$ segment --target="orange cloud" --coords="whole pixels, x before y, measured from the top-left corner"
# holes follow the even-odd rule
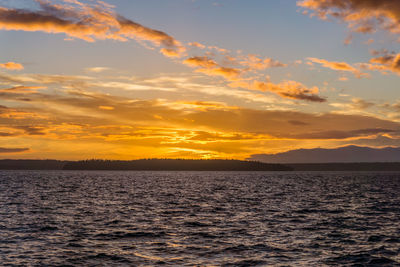
[[[266,82],[254,81],[253,83],[248,85],[249,89],[263,91],[269,91],[277,94],[281,96],[281,97],[298,100],[302,100],[314,102],[326,102],[326,99],[318,96],[319,89],[316,87],[309,88],[298,82],[294,81],[287,81],[276,84],[270,82]]]
[[[248,58],[245,59],[240,62],[241,65],[249,67],[250,69],[257,70],[263,70],[268,68],[277,67],[283,67],[287,66],[287,65],[275,60],[268,58],[263,59],[259,58],[255,55],[248,55]]]
[[[18,86],[16,87],[8,88],[4,89],[0,89],[0,94],[2,93],[6,93],[23,94],[36,93],[38,89],[44,89],[47,87],[39,86]]]
[[[218,64],[214,61],[205,56],[203,57],[192,57],[187,59],[183,61],[183,63],[192,67],[196,67],[211,68],[218,66]]]
[[[27,120],[21,121],[18,127],[31,133],[43,132],[43,128],[67,122],[80,122],[84,129],[87,125],[97,126],[106,125],[125,125],[131,127],[145,126],[160,127],[174,131],[178,129],[195,130],[203,129],[208,131],[247,133],[256,133],[283,138],[289,137],[293,134],[305,134],[310,132],[331,131],[356,131],[361,129],[374,128],[389,129],[397,132],[399,128],[399,123],[366,116],[334,114],[309,114],[300,112],[246,109],[215,102],[193,101],[179,101],[169,102],[157,100],[138,100],[96,93],[81,92],[69,92],[63,96],[59,94],[43,94],[31,93],[29,102],[25,102],[16,95],[5,95],[3,99],[17,101],[26,106],[41,107],[34,110],[40,114],[52,114],[49,118],[34,117],[30,116]],[[283,93],[292,90],[291,94],[298,95],[316,92],[317,88],[306,89],[300,84],[293,82],[287,82],[280,85],[280,87],[291,87],[282,89]],[[0,124],[9,127],[12,118],[4,117]],[[0,106],[0,113],[18,112],[18,111]],[[353,101],[357,105],[366,109],[370,104],[361,101]],[[259,86],[272,86],[274,90],[280,91],[277,85],[264,85]],[[24,108],[19,108],[20,112],[24,112]],[[109,107],[114,107],[111,113]],[[29,123],[35,127],[25,125]],[[162,117],[162,121],[156,119]],[[113,129],[110,133],[116,133]],[[13,127],[17,127],[14,123]]]
[[[111,106],[98,106],[99,109],[104,110],[114,110],[115,108]]]
[[[0,68],[3,68],[11,70],[23,70],[24,68],[22,64],[13,62],[8,62],[6,63],[0,63]]]
[[[195,47],[202,49],[205,49],[206,47],[206,46],[200,43],[196,42],[192,42],[187,45]]]
[[[376,63],[384,66],[387,67],[388,70],[398,73],[400,76],[400,54],[387,54],[387,55],[371,59],[370,62],[372,63]]]
[[[218,102],[202,101],[178,101],[168,105],[166,105],[172,108],[184,109],[203,110],[203,111],[208,110],[221,110],[238,109],[238,107],[227,106],[226,104]]]
[[[127,19],[119,16],[118,21],[120,28],[117,32],[118,34],[132,39],[136,39],[136,38],[144,40],[149,41],[157,45],[162,45],[166,47],[170,53],[174,52],[180,54],[186,51],[186,48],[178,41],[169,35],[161,31],[148,28],[137,23]]]
[[[314,0],[304,0],[297,3],[300,6],[308,10],[311,10],[312,14],[322,19],[327,19],[328,16],[338,19],[347,23],[349,28],[355,32],[368,33],[376,31],[378,27],[395,34],[400,34],[400,2],[396,0]]]
[[[192,67],[201,67],[196,70],[196,71],[204,73],[208,75],[215,76],[221,76],[228,80],[233,80],[237,78],[240,74],[240,70],[233,68],[223,67],[219,65],[213,60],[212,60],[207,57],[192,57],[183,61],[183,63]]]
[[[292,81],[275,84],[268,82],[263,82],[256,80],[249,82],[244,79],[238,78],[243,70],[232,68],[222,67],[213,60],[207,57],[193,57],[183,61],[184,64],[194,67],[200,67],[195,71],[204,73],[211,76],[221,76],[232,83],[229,84],[230,87],[236,87],[265,92],[272,92],[277,94],[282,97],[292,99],[316,102],[325,102],[325,99],[317,95],[319,91],[317,87],[308,88],[298,82]],[[265,64],[279,66],[283,66],[282,63],[276,62],[271,59],[262,60],[255,57],[250,57],[252,63],[248,61],[243,64],[250,64],[252,68],[258,69],[262,69],[266,67]]]
[[[327,68],[334,70],[341,71],[352,72],[355,76],[359,78],[368,74],[364,73],[363,73],[354,67],[349,64],[345,62],[333,62],[322,59],[314,58],[311,57],[307,59],[309,60],[309,61],[320,64],[324,67]]]
[[[173,58],[176,57],[180,57],[180,56],[179,52],[176,51],[172,49],[162,48],[160,51],[164,56]]]
[[[162,46],[178,54],[183,53],[185,50],[181,43],[162,31],[155,30],[144,26],[123,17],[110,10],[109,7],[101,4],[91,5],[80,3],[78,6],[53,4],[49,1],[41,0],[37,0],[42,10],[36,11],[4,8],[0,6],[0,29],[8,30],[41,31],[49,33],[63,33],[70,37],[82,39],[89,42],[97,40],[112,39],[114,40],[125,41],[129,39],[135,39],[147,41],[156,46]]]
[[[216,68],[201,68],[196,70],[197,72],[201,72],[212,76],[221,76],[228,80],[235,80],[240,74],[240,70],[232,68],[222,67],[218,67]]]
[[[400,75],[400,53],[398,54],[389,54],[385,51],[384,51],[382,56],[376,57],[371,59],[369,63],[364,63],[360,64],[360,68],[371,70],[375,70],[379,71],[384,74],[387,74],[387,72],[392,72],[398,74],[396,75]]]
[[[91,68],[86,68],[85,71],[89,72],[98,73],[103,72],[111,69],[107,67],[93,67]]]

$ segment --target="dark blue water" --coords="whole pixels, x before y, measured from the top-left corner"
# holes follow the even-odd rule
[[[151,266],[160,264],[178,266],[272,266],[400,266],[400,173],[341,173],[203,172],[97,172],[65,171],[1,171],[0,176],[0,260],[2,265],[55,266]]]

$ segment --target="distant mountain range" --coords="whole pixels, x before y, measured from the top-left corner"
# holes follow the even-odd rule
[[[318,148],[312,149],[303,149],[293,150],[281,153],[273,154],[253,154],[248,160],[258,161],[272,163],[280,163],[284,164],[291,163],[344,163],[367,162],[400,162],[400,148],[388,147],[379,149],[375,148],[354,146],[339,147],[341,148],[329,149]]]

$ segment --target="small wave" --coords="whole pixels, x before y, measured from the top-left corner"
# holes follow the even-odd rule
[[[183,225],[190,227],[207,227],[211,226],[211,225],[204,223],[196,221],[188,221],[183,223],[185,224]]]
[[[379,242],[383,240],[384,238],[384,236],[371,235],[371,237],[370,235],[367,241],[370,242]]]
[[[104,224],[107,225],[115,225],[120,223],[122,221],[118,220],[113,220]]]
[[[87,259],[90,260],[96,260],[107,261],[111,261],[123,263],[131,263],[131,261],[123,257],[116,255],[109,255],[105,253],[99,253],[99,254],[87,256]]]
[[[251,260],[246,260],[238,261],[230,263],[226,263],[221,266],[225,266],[228,267],[231,266],[245,267],[252,266],[264,266],[268,263],[266,261],[260,260],[255,260],[249,259]]]
[[[386,266],[399,266],[400,264],[400,263],[397,262],[388,258],[382,257],[378,257],[380,258],[375,258],[371,259],[368,263],[369,265]]]
[[[391,238],[389,238],[385,240],[385,242],[390,243],[400,243],[400,239],[395,237]]]
[[[57,227],[49,226],[45,226],[43,227],[42,227],[38,230],[42,232],[51,231],[55,231],[59,229]]]
[[[67,244],[68,247],[80,248],[84,247],[84,246],[77,243],[71,243],[73,242]]]
[[[95,239],[100,240],[112,240],[121,239],[140,238],[158,238],[162,237],[166,235],[165,232],[116,232],[112,233],[101,233],[94,236]]]
[[[192,233],[191,235],[198,236],[203,238],[214,239],[219,237],[215,235],[207,232],[194,232],[196,233]]]
[[[378,257],[374,256],[369,253],[360,253],[356,254],[350,254],[342,256],[331,258],[327,260],[327,263],[336,265],[359,264],[363,264],[363,267],[366,263],[367,265],[368,266],[400,266],[400,264],[397,262],[389,258],[383,257]]]
[[[273,252],[283,252],[284,250],[279,248],[273,247],[265,244],[245,245],[239,244],[241,245],[231,246],[227,247],[220,251],[222,253],[238,253],[246,251],[254,251]]]

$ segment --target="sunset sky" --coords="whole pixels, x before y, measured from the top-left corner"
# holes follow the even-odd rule
[[[400,0],[306,0],[302,1],[230,0],[57,0],[0,0],[0,158],[63,159],[214,158],[245,159],[254,154],[278,153],[301,148],[333,148],[349,145],[375,147],[400,146]]]

